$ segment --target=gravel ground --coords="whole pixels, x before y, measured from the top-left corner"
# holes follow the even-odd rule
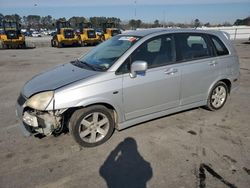
[[[239,89],[232,93],[223,109],[213,112],[198,108],[146,122],[122,131],[116,131],[109,141],[102,145],[94,148],[80,148],[73,140],[69,134],[62,135],[58,137],[48,137],[41,139],[32,137],[24,138],[20,130],[15,115],[15,103],[21,88],[26,81],[36,74],[78,57],[88,51],[91,47],[66,48],[58,49],[49,47],[21,50],[0,50],[0,152],[0,187],[17,187],[21,188],[36,187],[77,187],[92,188],[113,187],[126,188],[141,187],[164,188],[221,187],[238,187],[243,188],[250,187],[250,104],[250,44],[245,44],[241,41],[236,41],[235,45],[239,54],[241,66],[241,81]]]

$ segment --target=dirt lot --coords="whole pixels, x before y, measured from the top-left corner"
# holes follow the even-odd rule
[[[69,61],[88,51],[91,48],[71,48],[57,49],[48,47],[25,50],[0,50],[0,157],[1,164],[0,171],[0,187],[17,187],[21,188],[36,187],[73,187],[96,188],[108,187],[131,188],[135,187],[170,188],[181,188],[206,187],[210,188],[237,187],[243,188],[250,187],[250,74],[250,44],[243,44],[241,40],[235,43],[240,58],[241,66],[241,83],[239,89],[232,93],[224,108],[216,112],[212,112],[199,108],[168,116],[144,123],[114,134],[108,142],[98,147],[87,149],[78,147],[69,134],[59,136],[40,139],[32,137],[24,138],[20,130],[15,115],[15,103],[20,90],[24,83],[36,74],[55,66]]]

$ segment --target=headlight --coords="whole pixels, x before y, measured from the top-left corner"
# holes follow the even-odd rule
[[[34,109],[39,110],[45,110],[47,106],[48,106],[51,101],[53,97],[54,93],[53,91],[49,91],[45,92],[39,93],[33,96],[29,99],[27,101],[26,105]]]

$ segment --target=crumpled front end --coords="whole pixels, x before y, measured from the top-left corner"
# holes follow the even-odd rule
[[[62,114],[65,110],[56,110],[44,111],[33,109],[29,107],[27,105],[26,106],[27,100],[21,93],[17,101],[16,112],[17,117],[19,118],[21,130],[22,130],[25,136],[30,136],[33,134],[41,134],[45,136],[48,136],[54,133],[56,133],[62,130],[63,123],[63,119]]]

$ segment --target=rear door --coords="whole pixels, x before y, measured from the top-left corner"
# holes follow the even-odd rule
[[[162,111],[167,109],[172,108],[179,106],[179,102],[180,97],[179,93],[180,85],[180,71],[173,62],[175,61],[175,57],[174,44],[172,35],[163,35],[151,39],[145,42],[133,52],[131,56],[127,60],[124,64],[128,71],[131,63],[138,60],[146,61],[148,64],[148,69],[145,74],[140,74],[135,78],[131,78],[128,73],[123,75],[123,100],[125,115],[125,119],[127,120],[146,115]]]
[[[197,33],[180,33],[175,34],[177,57],[177,63],[181,65],[182,72],[181,85],[181,105],[185,105],[206,100],[207,98],[207,92],[209,88],[216,78],[219,73],[217,67],[218,63],[214,57],[213,49],[206,35],[201,34]]]

